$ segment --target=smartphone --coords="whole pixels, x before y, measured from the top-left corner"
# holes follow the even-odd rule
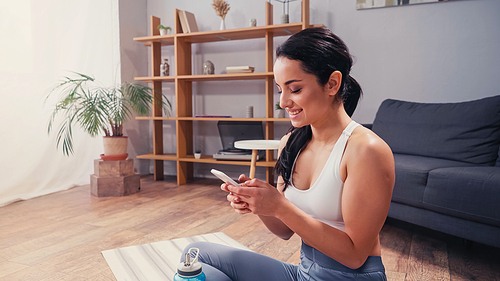
[[[226,183],[236,186],[241,186],[237,183],[232,179],[224,173],[218,170],[214,169],[212,169],[211,172],[213,174]]]

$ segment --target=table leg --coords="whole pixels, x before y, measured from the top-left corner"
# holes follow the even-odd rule
[[[256,164],[256,161],[258,150],[252,150],[252,156],[251,161],[250,172],[249,176],[252,180],[255,176]]]

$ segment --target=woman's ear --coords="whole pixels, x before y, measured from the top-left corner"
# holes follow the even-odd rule
[[[329,80],[326,86],[327,86],[327,90],[329,91],[329,95],[336,95],[339,90],[341,84],[342,78],[342,73],[339,71],[334,71],[330,76]]]

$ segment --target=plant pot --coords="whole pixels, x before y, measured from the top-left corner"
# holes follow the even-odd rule
[[[160,35],[162,35],[163,36],[168,34],[168,30],[166,29],[159,29]]]
[[[281,109],[276,109],[275,112],[275,118],[285,118],[285,110]]]
[[[195,160],[196,159],[200,159],[201,157],[201,153],[194,153]]]
[[[126,136],[116,137],[105,136],[103,139],[104,151],[104,155],[108,156],[111,155],[122,155],[127,154],[128,137]]]

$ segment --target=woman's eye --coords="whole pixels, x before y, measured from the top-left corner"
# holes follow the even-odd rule
[[[296,93],[300,92],[301,88],[300,88],[296,90],[291,90],[291,93]]]

